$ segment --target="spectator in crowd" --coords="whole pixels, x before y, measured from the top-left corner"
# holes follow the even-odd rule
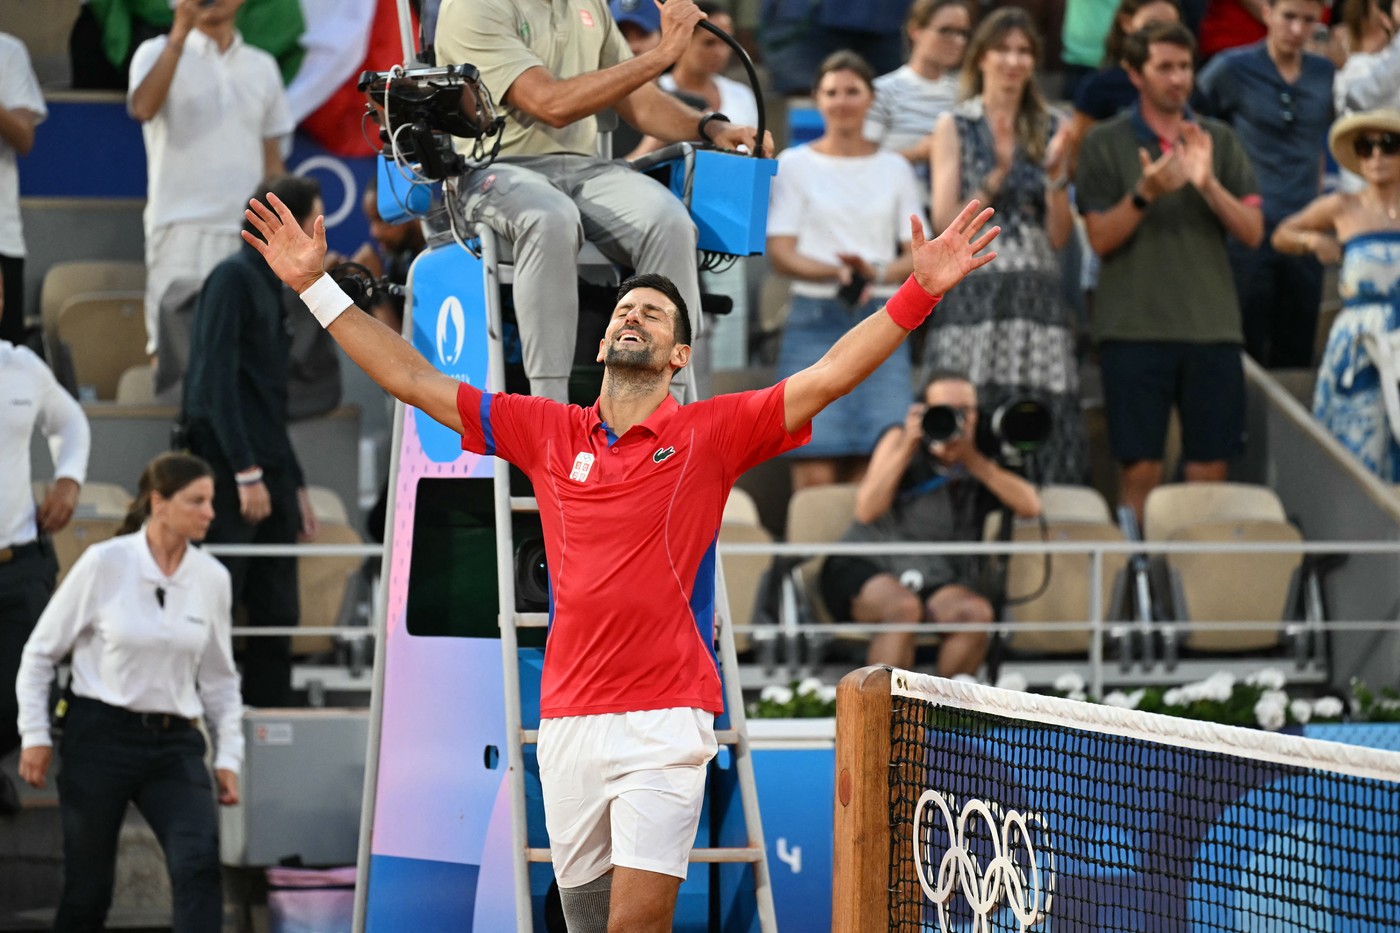
[[[837,52],[821,64],[813,94],[824,122],[824,133],[811,143],[783,151],[773,184],[768,221],[767,255],[774,271],[793,279],[788,317],[781,338],[777,363],[778,377],[787,377],[816,362],[851,325],[875,315],[911,270],[909,217],[920,212],[919,188],[912,169],[901,155],[881,149],[863,137],[863,126],[875,92],[870,66],[853,52]],[[790,457],[793,488],[858,479],[882,430],[900,421],[912,379],[909,353],[901,347],[846,397],[837,400],[813,419],[811,443]]]
[[[1127,39],[1124,61],[1140,97],[1136,107],[1097,125],[1085,135],[1075,187],[1092,249],[1103,259],[1093,326],[1098,339],[1110,448],[1123,467],[1120,498],[1141,517],[1146,496],[1163,479],[1162,454],[1171,408],[1180,413],[1185,478],[1189,481],[1224,481],[1228,460],[1241,450],[1243,435],[1244,381],[1240,355],[1242,328],[1226,250],[1227,235],[1253,247],[1263,239],[1263,220],[1251,165],[1233,131],[1223,122],[1203,117],[1192,120],[1187,108],[1192,86],[1194,40],[1182,24],[1156,23]]]
[[[303,474],[288,435],[288,372],[291,344],[281,284],[251,245],[243,244],[237,253],[217,265],[205,281],[195,313],[182,416],[189,450],[213,466],[215,516],[205,540],[211,543],[288,545],[315,535],[316,523],[306,492]],[[221,558],[231,575],[233,600],[246,607],[249,625],[294,628],[300,619],[296,559],[290,556]],[[284,636],[250,637],[242,658],[244,700],[253,707],[287,706],[291,698],[290,639]],[[308,229],[323,208],[317,184],[309,178],[284,176],[258,189],[276,194]]]
[[[1071,151],[1077,157],[1078,145],[1090,126],[1132,107],[1138,99],[1138,93],[1122,64],[1124,42],[1128,36],[1154,22],[1180,22],[1180,13],[1176,0],[1120,0],[1105,42],[1105,50],[1101,67],[1081,80],[1072,99],[1074,108],[1071,136]]]
[[[838,50],[850,50],[857,54],[879,74],[894,71],[903,59],[903,28],[910,0],[872,0],[860,3],[836,0],[762,0],[759,13],[761,42],[765,61],[776,92],[790,96],[807,94],[815,83],[821,63]]]
[[[8,34],[0,33],[0,339],[19,346],[25,342],[23,268],[26,251],[20,216],[17,156],[28,154],[34,144],[36,126],[46,118],[47,110],[25,46],[20,40]]]
[[[641,55],[657,46],[661,39],[660,11],[653,0],[610,0],[610,11],[634,57]],[[611,146],[613,157],[635,158],[644,151],[639,149],[646,137],[638,130],[625,121],[619,119],[611,137]]]
[[[661,44],[661,20],[660,11],[653,0],[611,0],[609,8],[615,22],[634,57],[639,56]]]
[[[1199,40],[1199,57],[1202,62],[1207,62],[1220,52],[1233,48],[1252,44],[1265,38],[1267,31],[1265,23],[1267,0],[1209,0],[1196,30]]]
[[[990,410],[1015,397],[1033,395],[1050,407],[1055,427],[1038,460],[1045,482],[1080,483],[1087,479],[1088,455],[1079,392],[1073,312],[1062,298],[1057,250],[1065,245],[1072,230],[1066,142],[1068,123],[1044,104],[1033,77],[1042,50],[1031,19],[1019,8],[1001,8],[984,19],[976,31],[961,73],[965,100],[937,121],[932,148],[932,208],[935,225],[957,215],[956,200],[975,198],[996,208],[1001,222],[1004,263],[968,277],[958,295],[950,295],[927,326],[923,357],[926,368],[965,371],[976,385],[981,403]]]
[[[58,564],[47,536],[63,529],[72,517],[87,470],[90,446],[90,427],[79,405],[60,385],[40,358],[28,349],[0,339],[0,758],[20,747],[14,684],[23,648],[55,587]],[[30,456],[32,435],[36,428],[45,436],[51,452],[55,479],[37,509],[33,496]],[[0,775],[0,816],[15,813],[19,807],[18,794],[7,776]]]
[[[1082,82],[1096,71],[1106,59],[1108,39],[1121,12],[1114,0],[1066,0],[1061,33],[1062,47],[1062,77],[1061,98],[1073,101],[1077,95]]]
[[[906,542],[980,541],[987,514],[1002,507],[1025,519],[1040,514],[1040,499],[1033,485],[985,456],[977,447],[978,400],[975,387],[964,373],[935,372],[900,424],[891,426],[880,438],[857,492],[854,522],[842,541],[890,545],[889,554],[865,556],[828,556],[819,577],[824,601],[835,618],[869,623],[948,624],[993,622],[993,608],[987,596],[978,590],[973,557],[899,554],[896,545]],[[936,673],[945,677],[976,672],[986,655],[987,632],[959,632],[941,637]],[[874,634],[869,646],[867,662],[912,670],[915,660],[917,630]],[[924,414],[936,405],[953,408],[963,417],[961,430],[947,440],[930,440],[921,428]]]
[[[270,54],[245,44],[235,27],[235,17],[244,0],[176,0],[170,34],[144,41],[132,57],[127,110],[141,122],[147,157],[148,187],[144,221],[147,278],[145,303],[148,353],[156,353],[160,302],[165,290],[179,278],[202,278],[220,261],[238,251],[244,194],[262,178],[284,173],[280,142],[293,128],[278,67]]]
[[[426,244],[421,224],[417,219],[396,223],[390,223],[382,219],[378,211],[377,181],[371,180],[366,187],[361,200],[361,206],[369,227],[370,241],[365,243],[350,257],[350,261],[363,265],[376,280],[385,279],[399,286],[406,286],[410,266]],[[396,332],[402,332],[404,297],[385,293],[368,311]],[[337,256],[327,260],[333,265],[341,259]]]
[[[1281,252],[1309,255],[1327,264],[1341,261],[1340,288],[1343,306],[1332,325],[1314,391],[1314,414],[1330,432],[1370,470],[1389,483],[1400,482],[1400,452],[1386,412],[1377,364],[1364,349],[1361,337],[1372,334],[1388,352],[1390,336],[1400,329],[1400,291],[1396,284],[1396,269],[1400,267],[1400,112],[1388,109],[1355,113],[1338,120],[1330,132],[1330,148],[1338,163],[1363,179],[1364,187],[1360,192],[1327,194],[1280,223],[1273,235],[1273,246]]]
[[[1351,52],[1333,80],[1333,106],[1339,116],[1362,111],[1381,109],[1400,109],[1400,42],[1392,18],[1379,0],[1349,0],[1341,13]],[[1342,168],[1340,182],[1341,189],[1356,194],[1366,186],[1366,182],[1357,175]]]
[[[895,70],[878,77],[875,82],[875,100],[868,115],[864,131],[866,138],[902,155],[912,164],[926,191],[929,183],[929,164],[932,129],[940,115],[953,106],[957,99],[957,77],[971,33],[973,10],[968,0],[916,0],[910,7],[905,27],[911,49],[907,62]]]
[[[207,724],[215,740],[214,764],[219,804],[237,804],[243,744],[238,679],[232,656],[229,575],[214,558],[191,545],[203,538],[213,516],[214,481],[208,464],[186,454],[164,453],[150,463],[141,477],[138,498],[117,536],[89,547],[65,577],[26,645],[17,683],[23,741],[20,776],[33,787],[44,786],[54,752],[48,702],[59,664],[71,654],[71,676],[60,744],[59,804],[63,829],[64,883],[54,927],[58,931],[102,931],[113,895],[118,844],[129,803],[134,803],[154,831],[164,853],[172,892],[172,930],[220,931],[223,919],[217,819],[200,720]]]
[[[1268,31],[1265,41],[1222,53],[1201,71],[1200,86],[1208,101],[1209,112],[1231,124],[1252,163],[1263,202],[1266,241],[1257,248],[1230,243],[1231,263],[1242,312],[1246,351],[1265,367],[1305,367],[1312,366],[1323,277],[1322,266],[1314,257],[1279,254],[1266,240],[1279,221],[1302,208],[1320,192],[1326,133],[1332,121],[1332,84],[1335,68],[1326,58],[1303,51],[1324,11],[1324,0],[1268,0],[1264,14]]]
[[[666,142],[700,138],[724,149],[755,148],[755,128],[731,123],[721,112],[701,113],[660,90],[653,81],[687,50],[694,27],[705,16],[692,0],[669,0],[661,11],[662,39],[656,47],[633,58],[602,0],[584,0],[557,23],[547,20],[527,29],[515,25],[530,19],[521,0],[444,0],[435,41],[441,62],[476,64],[483,83],[502,104],[507,118],[499,160],[488,168],[464,176],[458,188],[460,208],[468,219],[485,225],[513,244],[515,268],[514,296],[530,393],[564,401],[573,360],[578,318],[576,258],[585,238],[616,263],[664,274],[676,284],[692,312],[692,328],[701,331],[695,227],[681,201],[654,181],[597,155],[597,114],[610,106],[635,127]]]
[[[689,101],[698,101],[705,112],[723,112],[737,124],[757,126],[758,106],[753,90],[747,84],[728,78],[722,73],[728,65],[732,54],[728,44],[708,30],[696,28],[689,45],[670,72],[660,76],[658,83],[663,90]],[[731,312],[708,319],[710,364],[713,371],[741,369],[748,365],[749,302],[746,275],[747,265],[741,260],[722,270],[701,272],[702,289],[707,293],[727,296],[731,301]],[[697,4],[713,25],[730,35],[734,33],[733,18],[720,5],[709,0],[698,0]]]

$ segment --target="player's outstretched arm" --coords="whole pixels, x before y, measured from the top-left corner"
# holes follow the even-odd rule
[[[457,407],[458,382],[434,368],[403,338],[368,314],[352,310],[352,302],[345,296],[341,308],[323,307],[316,313],[331,335],[357,365],[391,395],[419,409],[459,434],[464,429]],[[275,194],[268,193],[267,205],[254,198],[245,214],[263,238],[244,230],[242,237],[262,255],[277,276],[300,295],[322,280],[326,243],[323,216],[315,218],[312,237],[307,235],[296,222],[293,214]]]
[[[784,389],[785,425],[790,432],[802,426],[834,400],[850,392],[892,354],[914,328],[922,322],[939,298],[971,272],[993,260],[997,253],[984,251],[1000,233],[1000,226],[984,229],[994,212],[990,207],[979,211],[980,202],[971,200],[936,239],[925,241],[921,220],[911,215],[914,272],[883,310],[862,321],[839,339],[818,362],[789,378]]]

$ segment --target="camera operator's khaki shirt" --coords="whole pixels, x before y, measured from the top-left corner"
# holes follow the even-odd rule
[[[604,0],[443,0],[436,29],[435,44],[440,65],[470,63],[479,70],[481,80],[507,118],[501,150],[501,157],[570,153],[597,156],[597,121],[590,116],[557,130],[522,111],[503,105],[511,84],[530,67],[542,66],[561,80],[608,67],[633,57]],[[474,140],[455,140],[459,152],[468,153]]]

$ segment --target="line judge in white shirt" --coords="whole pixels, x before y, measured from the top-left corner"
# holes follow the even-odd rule
[[[56,584],[57,562],[46,535],[62,530],[72,517],[87,470],[90,445],[90,428],[80,406],[59,384],[47,366],[30,350],[0,339],[0,759],[20,747],[14,684],[22,650]],[[48,442],[56,479],[40,504],[34,501],[31,468],[31,439],[36,428]],[[10,778],[0,773],[0,815],[11,815],[19,809],[19,796]]]
[[[213,478],[208,463],[184,453],[165,453],[153,460],[143,473],[137,500],[116,538],[90,546],[65,577],[25,647],[17,682],[22,742],[20,776],[31,785],[42,788],[54,753],[47,702],[60,659],[72,652],[72,678],[59,750],[61,765],[57,780],[64,841],[64,885],[54,929],[60,931],[102,930],[112,897],[118,839],[128,802],[134,802],[152,828],[164,851],[173,895],[172,930],[190,933],[222,929],[222,909],[217,817],[199,717],[214,737],[218,803],[237,804],[243,748],[239,680],[232,657],[230,576],[220,562],[190,544],[202,539],[213,517]]]

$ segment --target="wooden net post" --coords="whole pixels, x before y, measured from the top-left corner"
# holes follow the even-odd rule
[[[848,674],[838,683],[836,723],[836,796],[834,822],[832,933],[871,933],[888,929],[890,852],[889,779],[891,700],[891,670],[885,667],[864,667]]]

